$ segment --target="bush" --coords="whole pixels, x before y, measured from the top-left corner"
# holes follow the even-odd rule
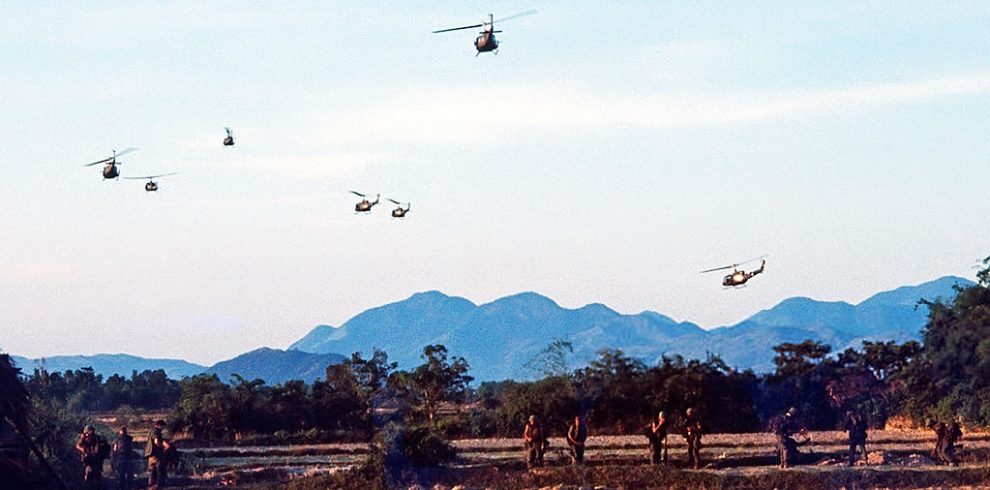
[[[456,450],[447,440],[444,433],[440,430],[429,426],[408,426],[392,423],[385,427],[383,434],[383,443],[386,452],[385,459],[385,466],[390,469],[400,469],[410,467],[418,468],[436,466],[453,460],[456,455]]]

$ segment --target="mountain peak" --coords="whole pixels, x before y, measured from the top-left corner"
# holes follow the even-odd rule
[[[530,291],[528,292],[523,292],[503,297],[481,306],[484,307],[499,305],[524,306],[549,306],[561,308],[554,300],[535,292]]]

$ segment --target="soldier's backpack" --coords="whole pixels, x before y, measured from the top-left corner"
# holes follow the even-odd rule
[[[109,457],[111,452],[111,447],[109,443],[100,437],[98,450],[96,455],[98,461],[102,461]]]

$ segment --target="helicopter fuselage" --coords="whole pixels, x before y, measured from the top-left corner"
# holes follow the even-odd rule
[[[391,214],[393,218],[403,218],[409,210],[410,209],[404,209],[400,207],[399,208],[393,209]]]
[[[116,163],[108,163],[104,168],[102,172],[104,179],[113,179],[119,176],[119,171],[115,164]]]
[[[355,212],[369,212],[375,204],[365,200],[363,200],[355,205]]]
[[[488,31],[482,31],[476,39],[475,44],[478,53],[494,51],[498,49],[498,42],[493,32]]]
[[[223,145],[226,146],[232,146],[234,145],[234,141],[232,137],[233,136],[227,136],[223,141]]]
[[[158,190],[158,185],[155,181],[150,181],[144,185],[147,192],[153,192]]]

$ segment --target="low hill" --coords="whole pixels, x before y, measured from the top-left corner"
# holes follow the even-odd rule
[[[335,354],[317,354],[298,351],[289,351],[267,348],[261,348],[240,355],[231,359],[218,363],[205,370],[206,374],[216,374],[221,381],[229,383],[233,375],[237,374],[248,380],[262,379],[269,385],[284,383],[291,380],[300,380],[311,383],[318,378],[325,378],[326,366],[339,363],[346,359],[343,355]]]
[[[31,359],[18,356],[12,356],[16,364],[25,373],[31,373],[36,366],[43,365],[50,372],[60,372],[85,368],[92,368],[95,373],[107,378],[115,374],[129,378],[134,371],[139,371],[163,369],[169,378],[176,379],[192,376],[202,373],[207,367],[181,360],[145,358],[126,354],[97,354],[95,355],[62,355],[47,357],[39,359]]]

